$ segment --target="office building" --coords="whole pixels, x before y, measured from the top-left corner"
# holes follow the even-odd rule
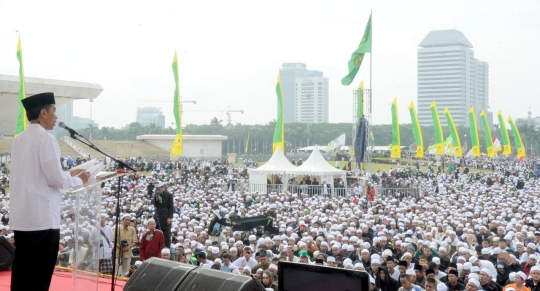
[[[165,116],[162,111],[162,108],[154,107],[142,107],[144,108],[139,108],[137,109],[137,113],[136,122],[137,122],[144,126],[148,126],[152,124],[154,124],[158,127],[164,128],[165,126]]]
[[[328,79],[324,77],[312,77],[310,78],[295,78],[295,122],[310,123],[328,123]]]
[[[99,124],[90,119],[85,117],[73,116],[72,121],[72,125],[71,127],[76,130],[81,130],[86,129],[90,126],[88,125],[93,125],[94,127],[99,128]]]
[[[316,78],[323,77],[323,72],[312,70],[308,70],[306,64],[300,63],[283,63],[280,71],[283,101],[284,105],[284,123],[296,122],[302,119],[297,115],[302,113],[297,110],[297,88],[296,83],[298,78],[302,79],[305,78]]]
[[[474,106],[479,121],[479,113],[484,110],[488,119],[489,124],[493,125],[493,114],[489,110],[489,67],[487,62],[480,61],[474,57],[474,51],[472,45],[462,32],[453,29],[429,32],[419,45],[418,52],[417,79],[417,91],[418,97],[417,108],[419,121],[422,126],[432,125],[430,105],[434,100],[437,105],[442,126],[447,126],[443,112],[445,107],[449,109],[456,125],[463,125],[468,127],[468,112],[471,106]]]

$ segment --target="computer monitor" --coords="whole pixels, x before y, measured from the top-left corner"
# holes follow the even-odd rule
[[[330,290],[335,291],[369,291],[369,275],[365,272],[361,271],[315,265],[303,264],[287,262],[279,262],[278,267],[279,291],[326,291]]]

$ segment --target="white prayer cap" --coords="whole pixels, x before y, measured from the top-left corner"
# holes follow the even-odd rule
[[[161,252],[161,254],[170,254],[170,249],[168,248],[163,248]]]

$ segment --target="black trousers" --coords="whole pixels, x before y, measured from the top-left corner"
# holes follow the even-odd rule
[[[166,219],[164,220],[159,220],[158,222],[157,229],[161,230],[162,231],[164,235],[164,239],[165,247],[170,249],[171,241],[171,225],[169,224],[167,224],[167,220]]]
[[[60,233],[59,229],[50,229],[38,231],[14,231],[14,236],[16,247],[12,266],[11,291],[41,290],[45,291],[49,289],[56,262],[59,247]]]

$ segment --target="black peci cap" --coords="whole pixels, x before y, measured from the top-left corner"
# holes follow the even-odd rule
[[[25,98],[21,101],[26,111],[41,107],[46,105],[55,104],[55,102],[54,93],[50,92],[45,92],[47,93],[42,93],[30,96]]]

